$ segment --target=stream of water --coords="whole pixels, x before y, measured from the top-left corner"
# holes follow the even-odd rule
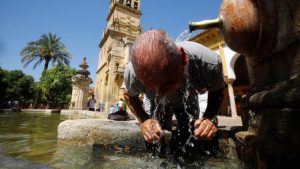
[[[182,32],[181,32],[175,40],[175,44],[176,43],[188,40],[192,37],[202,31],[197,30],[192,32],[189,32],[189,29],[186,29]]]

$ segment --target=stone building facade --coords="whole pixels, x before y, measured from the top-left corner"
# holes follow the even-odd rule
[[[113,104],[118,100],[123,97],[123,91],[124,87],[123,80],[124,67],[128,60],[128,54],[129,48],[132,43],[137,35],[141,33],[140,19],[141,15],[140,6],[141,8],[140,0],[110,0],[109,13],[107,17],[107,26],[103,33],[99,46],[100,49],[98,65],[96,74],[95,95],[96,100],[101,103],[105,105],[105,110],[112,104]]]

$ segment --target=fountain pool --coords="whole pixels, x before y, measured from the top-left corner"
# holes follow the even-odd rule
[[[126,168],[130,169],[139,168],[205,168],[209,169],[234,168],[238,169],[242,166],[238,159],[234,158],[231,158],[221,154],[214,158],[209,157],[205,157],[199,162],[195,163],[191,166],[180,167],[172,159],[160,158],[155,158],[142,151],[131,152],[121,148],[115,147],[103,147],[99,145],[75,145],[57,144],[57,127],[60,122],[69,119],[74,119],[91,118],[77,114],[67,114],[67,115],[39,113],[24,113],[0,112],[0,166],[3,168],[73,168],[106,168],[110,169],[121,168]]]

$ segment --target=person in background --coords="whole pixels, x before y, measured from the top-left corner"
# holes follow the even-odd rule
[[[123,105],[122,103],[124,111],[128,110],[127,109],[127,106],[126,101],[122,99]]]
[[[124,104],[123,106],[124,102],[122,98],[120,98],[118,102],[115,104],[118,104],[119,110],[120,111],[124,110],[124,106],[123,108]]]
[[[95,100],[94,95],[94,94],[91,95],[93,96],[89,99],[87,104],[89,111],[95,111],[96,98]]]
[[[114,109],[115,111],[114,105],[111,105],[109,108],[109,114],[111,114],[115,112]]]

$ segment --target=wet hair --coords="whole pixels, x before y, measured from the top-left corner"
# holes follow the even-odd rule
[[[131,62],[136,73],[138,77],[148,77],[150,81],[154,77],[158,75],[165,76],[168,74],[168,69],[176,62],[181,61],[180,57],[180,53],[178,52],[177,47],[174,41],[170,37],[167,33],[161,30],[151,30],[143,33],[137,37],[132,46],[129,53]]]

